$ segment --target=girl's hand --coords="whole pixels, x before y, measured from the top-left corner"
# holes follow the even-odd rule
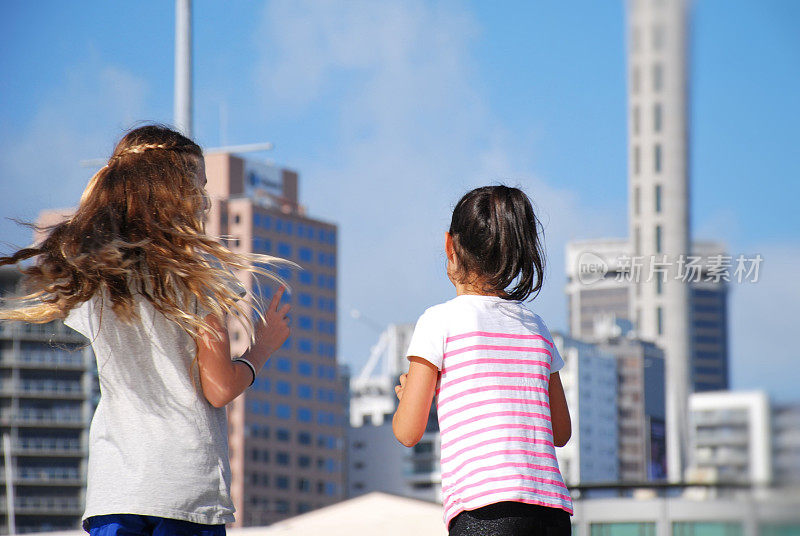
[[[269,356],[282,346],[289,336],[291,331],[289,325],[289,319],[287,315],[291,307],[290,304],[285,304],[279,308],[280,301],[285,291],[285,287],[281,286],[273,296],[269,305],[264,315],[265,320],[256,326],[255,343],[259,349]]]
[[[403,374],[399,376],[400,385],[396,386],[395,385],[395,390],[398,400],[402,400],[403,392],[404,392],[407,375],[408,374]]]
[[[416,356],[409,356],[409,372],[400,376],[400,385],[395,387],[396,394],[400,400],[395,414],[393,418],[393,431],[398,440],[404,445],[409,447],[415,445],[421,438],[425,431],[439,374],[438,368],[428,361]]]

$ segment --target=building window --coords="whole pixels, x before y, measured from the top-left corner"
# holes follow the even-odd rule
[[[291,418],[291,406],[281,404],[277,406],[276,413],[278,418],[287,420]]]
[[[656,524],[652,522],[621,522],[617,523],[590,523],[590,536],[628,536],[632,535],[639,536],[656,536]]]
[[[661,91],[663,86],[663,67],[660,63],[656,63],[653,67],[653,90],[657,92]]]
[[[663,310],[660,306],[656,308],[657,332],[659,336],[664,334],[663,333]]]
[[[640,149],[637,144],[633,149],[633,171],[634,175],[638,176],[640,172]]]
[[[662,169],[662,150],[660,144],[656,144],[654,148],[654,169],[655,173],[660,173]]]
[[[660,274],[656,279],[656,292],[659,296],[660,295],[662,294],[663,286],[663,278]]]
[[[312,421],[312,411],[308,408],[298,408],[297,415],[298,421],[307,423]]]
[[[664,27],[658,24],[653,26],[652,33],[652,48],[657,51],[661,50],[664,46],[665,36]]]
[[[312,437],[310,433],[308,432],[302,431],[304,432],[299,432],[297,438],[299,444],[304,445],[310,445],[312,442]]]
[[[688,522],[673,522],[672,527],[672,536],[718,535],[723,536],[744,536],[744,529],[742,524],[737,522],[715,521],[690,521]],[[765,531],[760,534],[770,534]],[[784,534],[791,534],[788,530]],[[774,534],[782,534],[778,532]]]
[[[662,212],[661,211],[661,207],[662,189],[660,184],[655,185],[655,211],[658,213]]]
[[[662,229],[661,225],[656,225],[655,230],[655,245],[656,253],[662,253]]]
[[[636,255],[640,254],[641,250],[641,234],[639,226],[634,227],[634,252]]]
[[[640,188],[641,187],[637,186],[634,189],[634,214],[638,216],[640,213]]]
[[[290,257],[292,254],[292,250],[291,246],[287,243],[283,242],[279,242],[277,248],[277,252],[279,256],[286,257]]]
[[[640,128],[640,110],[638,106],[634,106],[632,110],[632,129],[634,135],[638,135]]]
[[[288,477],[284,476],[280,476],[276,477],[276,485],[278,489],[289,489],[289,481]]]
[[[234,222],[235,224],[239,224],[241,219],[239,214],[235,214],[234,217]]]
[[[655,132],[661,132],[662,128],[662,105],[659,103],[655,103],[653,109],[653,127]]]
[[[630,45],[631,47],[631,51],[635,53],[640,51],[641,32],[639,27],[633,27],[631,31],[631,41]]]
[[[631,72],[631,92],[636,95],[639,91],[640,81],[640,72],[638,66],[633,66]]]
[[[304,399],[312,399],[313,393],[311,386],[303,384],[297,385],[297,394],[299,398]]]
[[[290,441],[291,437],[291,433],[288,429],[280,428],[276,430],[276,436],[277,440],[282,442],[286,442]]]
[[[276,391],[279,395],[286,396],[291,396],[291,383],[284,381],[278,381],[276,385]]]

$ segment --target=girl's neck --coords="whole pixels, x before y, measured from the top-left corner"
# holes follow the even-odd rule
[[[491,296],[499,296],[499,294],[495,292],[487,292],[485,289],[484,291],[482,286],[468,283],[455,282],[454,285],[456,289],[457,296],[468,295]]]

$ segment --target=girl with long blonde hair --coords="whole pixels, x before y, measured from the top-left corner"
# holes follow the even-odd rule
[[[288,305],[280,306],[284,284],[266,265],[287,262],[270,256],[234,253],[205,232],[203,220],[209,208],[202,148],[181,134],[160,125],[147,125],[128,132],[116,146],[107,164],[92,177],[73,216],[47,230],[44,240],[0,259],[0,265],[20,264],[25,294],[0,306],[0,319],[41,323],[60,319],[90,340],[97,360],[101,397],[90,428],[88,474],[84,528],[94,536],[129,534],[207,536],[225,534],[225,523],[233,522],[225,406],[249,387],[268,358],[289,337]],[[271,279],[281,285],[266,308],[257,300],[241,299],[247,291],[233,276],[233,271],[245,271]],[[229,316],[243,323],[251,337],[251,347],[240,357],[231,359],[226,320]]]

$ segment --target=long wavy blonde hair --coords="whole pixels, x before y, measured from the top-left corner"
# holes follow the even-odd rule
[[[129,131],[117,144],[107,164],[90,179],[75,213],[66,221],[44,229],[47,238],[37,244],[0,259],[0,266],[35,259],[32,265],[20,266],[25,295],[7,301],[0,310],[0,319],[42,323],[65,318],[69,311],[99,293],[109,298],[112,309],[120,319],[129,323],[138,319],[133,298],[139,293],[157,310],[195,336],[204,331],[220,336],[196,311],[202,308],[220,315],[231,314],[241,322],[252,337],[254,317],[263,317],[258,300],[241,300],[236,286],[231,285],[232,271],[243,270],[264,276],[285,285],[284,281],[268,268],[270,264],[291,263],[279,258],[262,255],[235,253],[205,233],[203,219],[211,206],[204,188],[202,149],[192,140],[164,126],[148,125]]]

